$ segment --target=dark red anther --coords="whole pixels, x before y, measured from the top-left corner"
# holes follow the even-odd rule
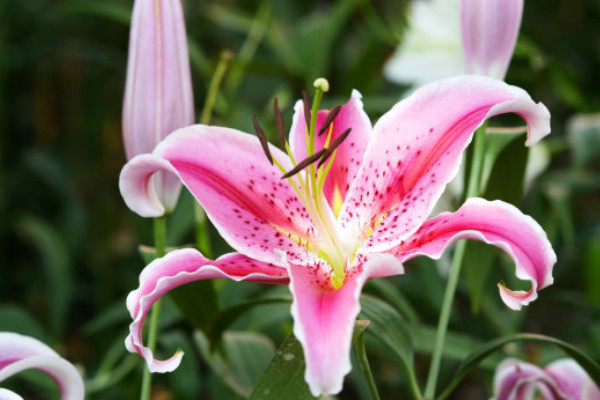
[[[339,105],[335,107],[328,113],[328,114],[318,134],[318,136],[320,136],[325,132],[327,131],[329,127],[340,111],[341,110],[341,106]]]
[[[310,100],[306,91],[302,91],[303,102],[304,108],[304,113],[305,121],[307,129],[310,129],[310,125],[311,113],[310,108],[311,110],[311,104]]]
[[[275,97],[274,99],[273,108],[275,116],[277,128],[282,145],[285,146],[286,144],[286,140],[285,136],[284,125],[281,113],[278,104],[278,99]]]
[[[319,167],[326,162],[331,155],[336,149],[338,147],[339,147],[348,136],[351,131],[351,128],[349,128],[337,138],[326,150],[326,152],[318,163],[317,168]]]
[[[296,174],[305,168],[319,159],[324,155],[327,150],[326,148],[322,149],[318,152],[310,156],[303,160],[295,167],[282,176],[282,179],[288,178]]]
[[[269,149],[268,144],[268,142],[265,134],[258,122],[256,114],[254,114],[253,117],[253,121],[255,130],[260,143],[265,154],[272,166],[274,162],[274,161]]]

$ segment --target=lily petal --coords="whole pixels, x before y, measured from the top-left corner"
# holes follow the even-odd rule
[[[453,213],[443,213],[425,222],[415,234],[392,251],[402,262],[419,255],[425,255],[432,258],[438,259],[446,248],[459,239],[473,239],[482,241],[500,248],[512,258],[516,265],[516,275],[519,279],[531,282],[531,289],[527,291],[513,291],[499,284],[501,298],[509,308],[517,310],[537,298],[537,291],[553,283],[552,268],[556,261],[556,256],[544,231],[532,218],[521,213],[515,206],[499,201],[489,201],[478,198],[469,198],[460,209]]]
[[[523,6],[523,0],[462,0],[461,9],[462,42],[467,73],[481,74],[500,79],[504,79],[513,53],[521,21]]]
[[[157,171],[170,171],[176,173],[203,207],[222,237],[233,247],[242,253],[266,262],[280,262],[280,257],[272,250],[277,249],[284,251],[289,259],[301,262],[310,257],[306,248],[299,243],[312,242],[313,224],[304,206],[288,182],[281,179],[282,173],[266,159],[257,137],[231,129],[201,125],[195,125],[175,131],[157,147],[152,155],[138,156],[127,163],[121,172],[120,183],[121,193],[127,205],[135,211],[149,215],[157,210],[157,203],[148,189],[150,176]],[[288,171],[291,167],[288,156],[271,145],[270,152]]]
[[[354,275],[348,275],[344,284],[340,289],[334,290],[331,286],[330,279],[321,279],[317,270],[291,264],[289,265],[290,289],[294,299],[291,310],[294,321],[294,334],[302,345],[306,362],[305,378],[314,396],[339,393],[342,389],[344,376],[351,370],[350,351],[354,322],[360,310],[359,297],[364,283],[370,278],[400,274],[404,272],[402,265],[391,255],[374,254],[366,257],[362,268],[357,269]]]
[[[514,112],[523,117],[528,126],[527,146],[533,144],[550,132],[550,115],[544,104],[534,103],[527,93],[521,89],[487,77],[477,76],[461,76],[431,83],[417,90],[408,98],[398,103],[375,124],[373,136],[366,151],[362,167],[351,187],[339,218],[342,227],[355,236],[368,238],[365,246],[377,253],[393,247],[416,231],[428,216],[447,183],[457,174],[464,150],[471,140],[474,131],[488,118],[506,112]]]
[[[23,400],[23,398],[17,394],[13,392],[6,389],[0,388],[0,400]]]
[[[549,364],[544,370],[553,378],[557,385],[564,394],[576,400],[600,400],[600,390],[581,366],[572,359],[561,359]]]
[[[130,333],[125,341],[126,346],[129,351],[139,353],[145,360],[151,372],[169,372],[177,368],[184,353],[179,352],[167,360],[155,360],[150,349],[143,345],[142,336],[142,328],[147,314],[153,305],[162,295],[175,288],[190,282],[207,279],[224,278],[236,281],[244,281],[268,283],[287,283],[289,279],[285,268],[257,261],[237,253],[232,253],[225,255],[214,261],[205,258],[201,253],[194,249],[184,249],[172,251],[165,256],[150,263],[141,273],[139,287],[127,296],[127,307],[133,320],[130,326]]]
[[[545,399],[565,399],[560,394],[556,385],[548,374],[542,369],[537,366],[511,358],[505,360],[497,367],[494,379],[494,397],[490,400],[526,400],[533,399],[537,389]]]
[[[371,134],[372,127],[369,119],[363,109],[362,96],[357,90],[353,90],[350,100],[342,106],[334,121],[330,143],[334,141],[348,129],[351,128],[350,135],[337,149],[334,161],[325,181],[324,194],[332,209],[338,212],[345,197],[351,182],[353,181],[360,166]],[[304,110],[303,101],[298,101],[295,106],[295,111],[290,132],[290,145],[292,153],[297,161],[307,158]],[[329,112],[322,109],[317,115],[316,132],[319,132]],[[327,131],[315,139],[315,153],[325,147]]]
[[[180,0],[170,0],[148,1],[136,0],[132,13],[126,86],[123,107],[123,128],[125,147],[128,160],[139,154],[151,153],[159,142],[171,132],[181,127],[193,124],[194,118],[194,107],[184,18]]]
[[[27,336],[9,332],[0,332],[0,382],[23,370],[34,368],[42,371],[49,375],[57,384],[61,392],[61,399],[66,400],[80,400],[84,398],[84,389],[83,380],[74,366],[57,354],[54,350],[37,340]],[[18,399],[21,397],[4,389],[0,394],[0,398]]]
[[[128,160],[139,154],[150,153],[161,140],[174,130],[194,123],[194,106],[184,18],[180,0],[135,1],[132,15],[126,85],[123,107],[123,135],[126,153]],[[153,196],[162,210],[161,215],[174,209],[180,193],[181,184],[177,178],[165,173],[159,173],[153,178],[154,182],[148,190],[156,192]]]

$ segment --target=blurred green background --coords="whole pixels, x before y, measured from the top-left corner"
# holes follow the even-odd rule
[[[129,322],[124,302],[127,293],[135,288],[144,262],[138,253],[138,244],[152,244],[151,222],[128,211],[118,192],[118,174],[125,161],[121,135],[121,105],[123,97],[131,0],[0,0],[0,329],[31,335],[49,344],[84,371],[90,399],[137,398],[142,364],[137,356],[127,355],[122,344]],[[600,2],[596,0],[526,0],[519,44],[505,81],[525,88],[536,101],[541,101],[552,111],[552,133],[544,145],[551,162],[522,197],[518,192],[512,200],[545,227],[558,254],[554,286],[540,292],[540,299],[518,314],[501,305],[494,283],[512,280],[513,266],[496,256],[497,267],[482,275],[465,272],[450,328],[453,334],[441,382],[448,381],[456,361],[477,344],[519,330],[545,333],[576,344],[598,360],[600,355],[600,117],[587,115],[600,112]],[[323,101],[326,107],[345,102],[353,88],[362,92],[364,105],[373,122],[409,89],[386,81],[381,70],[403,36],[409,1],[340,0],[336,1],[202,1],[184,0],[196,105],[199,114],[220,53],[227,49],[237,55],[227,74],[214,111],[213,123],[252,132],[252,114],[257,112],[274,139],[271,105],[277,95],[288,128],[295,100],[319,75],[328,78],[332,88]],[[202,342],[171,304],[162,320],[161,345],[166,356],[181,346],[187,353],[180,371],[156,378],[155,399],[235,398],[248,393],[276,347],[290,331],[289,303],[276,302],[253,309],[231,327],[233,331],[256,334],[232,333],[230,355],[221,360],[203,357]],[[445,282],[432,261],[415,259],[404,276],[368,287],[366,291],[391,303],[406,320],[414,335],[418,376],[424,380],[431,347],[428,341],[436,323]],[[373,337],[366,345],[383,399],[407,393],[407,382],[398,364]],[[169,219],[168,244],[193,243],[193,208],[191,196],[183,195],[178,211]],[[224,306],[263,296],[288,296],[286,287],[266,291],[251,284],[220,283],[220,298]],[[454,398],[486,398],[494,366],[492,361],[462,384]],[[56,393],[50,380],[32,372],[8,381],[35,400]],[[558,352],[539,345],[514,345],[504,351],[541,363],[558,356]],[[340,398],[368,399],[368,393],[356,366]],[[249,365],[235,345],[251,341],[254,363]],[[213,257],[228,250],[213,231]],[[480,260],[474,257],[465,269],[477,272]],[[499,162],[512,163],[511,154],[505,152]]]

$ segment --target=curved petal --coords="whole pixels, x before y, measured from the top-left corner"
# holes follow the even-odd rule
[[[424,255],[438,259],[446,248],[459,239],[473,239],[482,241],[500,248],[512,258],[516,265],[516,275],[519,279],[531,282],[531,288],[528,292],[511,290],[499,283],[501,299],[512,309],[518,310],[537,298],[537,291],[553,283],[552,268],[556,261],[556,256],[544,231],[532,218],[521,213],[515,206],[499,201],[489,201],[478,198],[471,198],[455,213],[443,213],[425,222],[415,234],[392,251],[401,262],[419,255]]]
[[[553,379],[542,369],[534,365],[514,359],[506,359],[497,367],[494,378],[494,397],[490,400],[526,400],[533,399],[536,389],[539,390],[545,399],[565,399],[559,392]]]
[[[0,388],[0,400],[23,400],[23,398],[17,394],[13,392],[6,389]]]
[[[141,273],[139,287],[127,296],[127,307],[133,320],[130,326],[130,333],[125,341],[127,349],[131,352],[138,352],[145,360],[151,372],[169,372],[177,368],[184,353],[179,352],[167,360],[155,360],[151,350],[143,345],[142,336],[142,328],[147,314],[153,305],[162,295],[175,288],[190,282],[207,279],[224,278],[236,281],[246,281],[268,283],[287,283],[288,279],[286,269],[281,267],[257,261],[237,253],[232,253],[225,255],[214,261],[208,260],[195,249],[184,249],[172,251],[165,256],[150,263]]]
[[[332,142],[350,128],[352,129],[347,139],[337,148],[335,158],[325,181],[324,192],[325,196],[333,210],[338,212],[348,190],[350,183],[354,180],[362,161],[366,147],[370,138],[372,129],[370,121],[363,109],[362,96],[357,90],[353,90],[352,95],[348,102],[342,106],[333,123],[331,142]],[[295,106],[295,111],[289,139],[291,151],[297,161],[307,158],[305,130],[306,126],[302,101],[298,101]],[[317,115],[316,132],[319,132],[329,112],[322,109]],[[327,132],[315,139],[315,153],[326,146]]]
[[[281,180],[282,172],[268,162],[256,137],[231,129],[201,125],[195,125],[178,130],[163,141],[150,156],[138,156],[125,165],[121,174],[120,182],[121,192],[127,204],[139,212],[156,210],[156,203],[150,195],[148,178],[156,171],[175,171],[194,196],[198,200],[221,235],[232,247],[244,254],[266,262],[280,262],[280,257],[273,250],[278,249],[285,252],[288,258],[301,262],[311,255],[301,243],[311,242],[314,230],[312,222],[303,204],[287,180]],[[271,154],[287,169],[292,169],[287,155],[274,147],[270,147]]]
[[[342,390],[344,376],[351,370],[350,353],[352,334],[355,320],[360,310],[359,297],[363,286],[368,278],[387,276],[404,273],[403,266],[393,257],[388,255],[374,254],[357,261],[365,261],[361,268],[351,269],[356,273],[348,275],[343,286],[337,290],[332,289],[329,276],[320,276],[317,270],[291,264],[289,265],[290,289],[294,299],[291,310],[294,321],[294,334],[302,345],[306,362],[305,378],[313,395],[318,396],[322,394],[336,394]]]
[[[0,382],[17,373],[24,370],[34,368],[42,371],[49,375],[57,384],[61,392],[61,398],[64,400],[80,400],[84,398],[84,389],[83,380],[74,366],[60,356],[51,348],[37,340],[30,337],[14,333],[6,332],[0,332]],[[10,391],[10,398],[7,394],[8,399],[15,398]]]
[[[167,211],[164,204],[159,197],[155,185],[161,184],[154,178],[159,174],[163,174],[166,176],[172,176],[179,181],[177,171],[165,160],[153,154],[142,154],[135,157],[126,164],[121,172],[119,180],[119,186],[121,194],[127,206],[134,212],[143,217],[160,217]]]
[[[135,1],[132,15],[126,85],[123,106],[123,135],[126,153],[128,160],[139,154],[151,153],[159,142],[175,129],[194,124],[194,106],[184,18],[180,0],[142,1]],[[169,174],[160,173],[153,178],[155,182],[149,190],[155,191],[154,197],[158,200],[164,212],[174,210],[182,186],[177,178]]]
[[[414,92],[412,96],[397,104],[377,122],[362,165],[346,199],[339,220],[342,227],[356,237],[368,238],[365,246],[376,252],[385,251],[411,235],[427,218],[445,186],[457,174],[464,149],[469,143],[475,130],[489,117],[506,112],[513,112],[523,116],[528,126],[528,144],[533,144],[550,132],[549,113],[544,105],[534,103],[526,92],[503,82],[480,76],[461,76],[431,83]]]
[[[500,79],[504,78],[513,53],[521,21],[523,6],[523,0],[462,0],[461,11],[462,41],[467,73],[481,74]]]
[[[560,359],[548,365],[545,370],[554,380],[559,389],[567,396],[575,400],[600,400],[600,391],[598,387],[580,365],[571,359]]]

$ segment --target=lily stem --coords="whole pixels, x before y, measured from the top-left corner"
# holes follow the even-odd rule
[[[424,395],[425,400],[433,400],[435,396],[435,391],[438,377],[448,324],[452,308],[453,301],[455,294],[466,247],[466,241],[457,242],[444,297],[436,334],[435,345]],[[485,123],[475,133],[473,154],[469,176],[465,196],[467,198],[477,195],[481,178],[481,174],[485,151]]]
[[[364,334],[360,334],[356,340],[356,344],[355,345],[362,372],[368,384],[370,393],[373,400],[380,400],[376,385],[371,371],[366,352],[364,342]]]
[[[166,217],[162,216],[154,219],[153,221],[155,249],[156,258],[160,258],[166,254]],[[158,324],[162,301],[161,301],[160,297],[153,306],[151,310],[150,323],[148,335],[148,348],[154,353],[156,346],[158,330]],[[145,366],[143,376],[140,400],[150,400],[152,376],[150,370]]]
[[[210,123],[215,103],[220,89],[221,83],[224,77],[230,62],[233,58],[233,54],[227,50],[221,52],[219,61],[210,82],[207,94],[202,111],[200,119],[200,123],[206,125]],[[211,247],[206,215],[203,209],[199,203],[195,200],[194,205],[196,227],[195,232],[196,244],[199,250],[207,257],[211,257]]]

